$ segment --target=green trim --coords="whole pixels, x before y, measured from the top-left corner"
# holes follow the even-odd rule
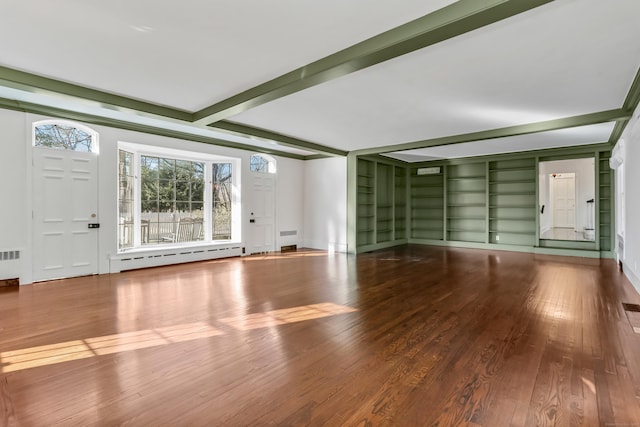
[[[601,223],[600,212],[601,208],[600,206],[601,202],[600,195],[600,178],[602,172],[600,168],[600,152],[595,152],[594,165],[595,181],[594,188],[594,198],[595,202],[594,207],[594,225],[595,247],[596,250],[600,251],[601,247],[600,237]]]
[[[124,121],[46,106],[1,98],[0,99],[0,108],[30,113],[39,114],[60,118],[79,121],[92,124],[127,130],[203,143],[237,149],[264,153],[289,158],[300,160],[305,160],[306,157],[298,154],[252,146],[200,135],[193,134],[151,126],[132,123]]]
[[[269,131],[265,129],[254,127],[228,121],[221,121],[210,125],[210,127],[219,129],[244,136],[252,136],[280,142],[282,145],[300,149],[305,149],[319,153],[337,156],[346,156],[348,151],[345,151],[322,145]]]
[[[385,249],[392,247],[404,245],[408,244],[408,239],[399,239],[397,240],[388,241],[367,245],[362,245],[357,248],[357,253],[359,254],[378,250]]]
[[[324,159],[334,157],[334,156],[325,155],[321,154],[314,154],[316,155],[312,155],[304,156],[304,160],[313,160]]]
[[[534,254],[547,255],[562,256],[566,256],[588,258],[601,258],[601,254],[600,251],[574,249],[548,248],[536,247],[533,252]]]
[[[631,112],[635,111],[640,103],[640,69],[639,69],[632,83],[629,91],[625,100],[623,104],[623,108]],[[614,144],[618,141],[627,125],[629,121],[627,118],[626,120],[622,120],[617,123],[608,141]]]
[[[357,253],[357,209],[358,199],[357,188],[358,172],[357,167],[358,161],[358,157],[350,153],[347,156],[347,252],[353,254]]]
[[[640,102],[640,68],[637,72],[623,105],[623,108],[627,110],[634,111]]]
[[[363,69],[406,54],[494,23],[548,3],[553,0],[461,0],[415,20],[395,28],[304,66],[215,104],[195,113],[194,120],[199,123],[210,124],[230,117],[271,101],[347,75]]]
[[[566,160],[570,160],[590,158],[595,158],[597,153],[601,151],[609,151],[612,147],[607,143],[602,146],[595,146],[592,151],[578,151],[571,153],[557,153],[547,156],[540,156],[540,161],[545,162],[551,161]]]
[[[618,141],[627,125],[629,121],[630,120],[622,120],[617,122],[613,130],[609,139],[610,143],[615,143]]]
[[[540,248],[567,249],[576,250],[586,250],[600,252],[597,241],[571,241],[567,240],[545,239],[540,239],[538,246]]]
[[[611,259],[615,259],[616,257],[616,256],[615,252],[611,251],[600,251],[600,258]]]
[[[409,244],[418,244],[432,246],[472,249],[512,252],[518,252],[536,254],[552,255],[591,258],[600,258],[602,253],[598,251],[555,248],[546,248],[526,246],[520,246],[493,244],[434,240],[418,239],[409,239]],[[608,253],[604,253],[605,257],[608,258]]]
[[[73,84],[68,83],[5,67],[0,66],[0,85],[30,92],[38,92],[38,89],[99,102],[99,103],[122,108],[132,109],[137,111],[185,121],[192,121],[193,114],[186,111],[159,105],[126,97]]]
[[[394,166],[407,167],[407,163],[400,160],[384,156],[379,155],[375,155],[373,156],[369,156],[361,157],[359,158],[364,158],[370,160],[372,160],[378,163],[381,163]]]
[[[406,163],[411,168],[418,168],[428,166],[437,166],[465,164],[471,161],[485,161],[514,160],[534,156],[538,156],[543,161],[570,159],[594,157],[596,151],[610,150],[612,146],[608,143],[600,143],[598,144],[593,144],[569,147],[564,147],[527,151],[468,157],[452,159],[434,160],[424,162]]]
[[[487,243],[479,243],[459,241],[438,240],[426,239],[414,239],[409,239],[409,244],[417,244],[433,246],[438,246],[460,248],[507,251],[516,252],[532,252],[534,248],[530,246],[506,245]]]
[[[536,205],[535,222],[535,230],[536,228],[535,237],[535,241],[539,245],[540,240],[541,222],[541,217],[540,188],[540,157],[536,155],[535,160],[535,171],[536,169],[535,178],[535,201]],[[594,174],[596,173],[594,170]]]
[[[624,109],[611,110],[570,117],[489,130],[449,136],[393,145],[384,146],[354,151],[358,155],[375,154],[409,150],[478,141],[499,138],[523,135],[601,123],[623,120],[627,120],[631,118],[632,112]]]

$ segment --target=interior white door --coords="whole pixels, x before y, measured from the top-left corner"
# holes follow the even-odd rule
[[[560,228],[575,228],[575,175],[571,174],[561,174],[552,178],[553,204],[553,226]]]
[[[97,154],[67,150],[40,148],[33,148],[33,271],[34,281],[38,281],[94,274],[98,274],[98,229],[89,228],[90,224],[98,224]]]
[[[275,251],[275,174],[256,172],[251,172],[252,179],[251,198],[248,204],[250,209],[249,222],[249,234],[250,239],[247,246],[249,254]]]

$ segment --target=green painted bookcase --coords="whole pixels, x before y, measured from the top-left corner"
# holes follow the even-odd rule
[[[392,246],[397,242],[407,242],[407,211],[408,207],[407,198],[408,185],[407,180],[407,168],[382,161],[359,158],[357,164],[356,244],[359,251],[377,249],[388,246]]]
[[[480,243],[485,243],[487,234],[486,213],[487,202],[486,197],[486,163],[477,163],[459,164],[447,166],[446,192],[447,220],[447,240]]]
[[[419,175],[416,168],[410,170],[410,198],[411,202],[410,217],[410,237],[416,239],[444,240],[444,177],[443,168],[440,166],[438,174]]]
[[[489,162],[488,196],[489,200],[489,243],[508,245],[534,246],[536,242],[537,193],[536,188],[536,162],[535,158],[518,159],[495,161]]]

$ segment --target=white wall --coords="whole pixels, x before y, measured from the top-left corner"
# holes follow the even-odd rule
[[[22,284],[31,282],[31,158],[31,127],[33,122],[52,118],[0,109],[0,170],[2,206],[0,210],[0,251],[19,249],[24,252],[20,265],[0,261],[0,279],[19,277]],[[99,230],[99,273],[109,273],[109,259],[117,253],[117,142],[122,141],[241,158],[242,162],[242,173],[241,182],[249,183],[249,158],[252,152],[113,128],[103,126],[87,125],[99,133],[100,152],[99,159],[99,210],[98,215],[101,226]],[[304,227],[303,205],[304,161],[275,157],[278,167],[278,175],[276,187],[276,219],[278,226],[276,233],[276,244],[295,244],[302,246],[302,231]],[[247,212],[243,212],[243,232],[242,241],[245,245],[249,216]],[[278,240],[280,230],[297,230],[297,235]]]
[[[304,182],[304,243],[305,247],[342,252],[347,252],[347,157],[312,160],[305,163]]]
[[[594,158],[585,158],[587,159],[564,160],[545,162],[540,162],[539,172],[541,176],[547,176],[553,173],[575,173],[576,201],[576,220],[575,229],[582,232],[588,224],[588,206],[586,201],[595,198],[595,163]],[[545,212],[541,217],[541,229],[545,226],[552,226],[552,213],[550,197],[551,190],[547,187],[541,194],[545,194],[547,200],[541,199],[541,203],[546,205]],[[548,178],[543,183],[550,185]]]
[[[30,256],[28,241],[30,237],[28,230],[30,223],[30,210],[27,203],[27,189],[30,183],[31,176],[26,171],[28,149],[25,145],[25,117],[23,113],[5,110],[0,110],[0,248],[1,252],[19,250],[21,254],[21,259],[17,261],[0,261],[0,279],[19,278],[23,281],[23,272]]]
[[[286,158],[277,158],[277,179],[276,188],[277,198],[276,202],[277,206],[276,247],[277,251],[283,246],[293,245],[302,246],[304,237],[304,205],[303,201],[304,197],[304,174],[305,162]],[[295,231],[296,235],[290,235],[280,236],[284,232],[292,232]]]
[[[627,126],[621,138],[625,141],[624,147],[625,151],[624,156],[625,162],[624,172],[625,190],[625,215],[624,268],[625,273],[640,293],[640,221],[636,220],[640,217],[640,191],[638,187],[640,182],[640,106],[634,113],[632,119]]]

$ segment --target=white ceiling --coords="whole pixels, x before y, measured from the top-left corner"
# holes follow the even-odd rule
[[[640,0],[616,2],[616,7],[600,0],[556,2],[418,51],[260,106],[232,118],[236,122],[266,128],[323,144],[350,150],[408,142],[578,115],[617,108],[622,104],[640,64],[640,26],[636,23],[640,14]]]
[[[640,65],[640,0],[558,0],[499,22],[257,106],[229,118],[233,122],[259,128],[345,151],[364,149],[476,132],[621,108]],[[360,0],[341,1],[191,0],[179,2],[164,0],[36,0],[28,1],[6,0],[0,15],[0,65],[75,84],[192,113],[371,37],[454,3],[450,0],[375,2]],[[308,148],[297,148],[258,138],[227,133],[185,121],[176,120],[23,87],[0,81],[0,97],[202,135],[306,156],[315,153]],[[607,141],[614,123],[579,128],[407,151],[388,155],[408,162],[593,143]]]
[[[457,144],[443,145],[426,148],[385,153],[386,156],[407,162],[418,162],[428,160],[437,160],[525,151],[593,144],[607,141],[614,127],[614,122],[598,124],[516,136],[491,139]]]
[[[198,110],[304,65],[449,4],[452,0],[397,0],[393,2],[372,2],[368,0],[325,0],[321,2],[293,0],[266,1],[262,0],[182,0],[33,0],[27,1],[7,0],[0,15],[0,64],[41,75],[151,102],[191,111]]]

